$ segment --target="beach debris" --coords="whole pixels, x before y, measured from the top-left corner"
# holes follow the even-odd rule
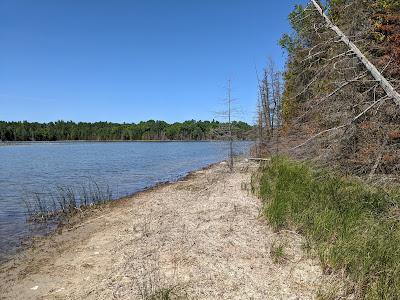
[[[39,286],[35,286],[30,289],[32,290],[36,290],[40,287]]]

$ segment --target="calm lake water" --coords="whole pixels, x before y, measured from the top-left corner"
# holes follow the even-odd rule
[[[100,183],[109,185],[112,190],[114,198],[120,198],[161,182],[175,180],[192,171],[227,158],[229,146],[226,142],[115,142],[109,143],[95,142],[55,143],[32,143],[12,144],[0,146],[0,260],[15,252],[22,240],[33,234],[43,234],[43,227],[30,225],[26,221],[26,206],[23,200],[35,193],[44,193],[58,186],[70,187],[79,186],[90,180]],[[234,147],[236,154],[247,154],[251,143],[247,142],[236,142]]]

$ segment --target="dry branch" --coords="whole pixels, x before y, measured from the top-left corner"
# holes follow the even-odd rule
[[[308,139],[304,142],[290,149],[290,150],[294,150],[299,148],[307,144],[316,138],[324,134],[329,132],[338,130],[346,127],[349,126],[359,119],[375,106],[377,104],[387,99],[388,99],[388,97],[384,97],[374,102],[363,111],[355,117],[349,122],[345,124],[335,127],[324,130],[316,134]]]

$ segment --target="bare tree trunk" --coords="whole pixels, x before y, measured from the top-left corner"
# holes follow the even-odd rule
[[[269,73],[270,82],[270,86],[271,92],[267,94],[271,96],[270,97],[269,104],[272,104],[272,110],[270,107],[271,129],[271,137],[273,136],[273,132],[276,126],[275,122],[276,120],[277,99],[276,80],[277,75],[275,71],[274,64],[273,60],[270,57],[269,61],[268,68],[267,72]]]
[[[258,155],[261,155],[262,151],[263,141],[263,115],[261,101],[259,96],[258,101],[257,113],[258,129]]]
[[[391,84],[380,72],[366,57],[353,42],[351,42],[349,38],[335,25],[331,21],[328,17],[324,12],[319,4],[315,0],[311,0],[313,4],[318,11],[325,20],[328,27],[332,30],[340,37],[342,42],[346,44],[351,50],[360,60],[375,79],[385,91],[388,96],[400,107],[400,95],[394,88]]]
[[[229,79],[228,84],[228,114],[229,132],[229,142],[230,148],[229,159],[229,163],[230,171],[233,171],[233,139],[232,132],[231,113],[232,106],[231,89],[231,82]]]
[[[265,111],[264,107],[264,103],[263,99],[264,95],[264,80],[260,80],[258,73],[257,66],[255,69],[257,78],[258,86],[258,94],[257,111],[258,133],[258,155],[262,155],[262,149],[264,145],[264,125],[266,121],[264,117],[264,111]]]
[[[276,139],[276,148],[275,150],[277,154],[279,151],[279,131],[278,131],[281,126],[281,103],[282,99],[281,82],[281,73],[277,72],[274,72],[273,77],[273,84],[272,84],[274,92],[273,91],[274,97],[273,96],[274,106],[274,112],[273,117],[274,121],[274,125],[277,130],[275,133]]]
[[[269,84],[268,75],[266,71],[265,72],[263,81],[262,79],[261,101],[263,110],[263,114],[265,123],[265,127],[267,132],[267,137],[269,138],[271,134],[271,120],[270,101]]]

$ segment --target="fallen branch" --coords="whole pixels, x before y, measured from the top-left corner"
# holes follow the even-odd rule
[[[331,131],[339,130],[340,129],[348,126],[350,124],[347,124],[343,125],[336,127],[325,130],[322,131],[306,140],[306,141],[299,145],[288,150],[294,150],[303,146],[307,144],[316,138],[322,135]]]
[[[250,158],[247,160],[254,161],[269,161],[272,159],[266,158]]]

